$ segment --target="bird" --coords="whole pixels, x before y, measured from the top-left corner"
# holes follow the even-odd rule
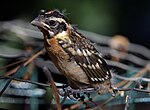
[[[79,89],[90,87],[93,87],[95,91],[99,94],[103,94],[105,93],[112,92],[111,79],[111,73],[109,67],[106,62],[101,53],[97,51],[95,47],[93,42],[88,39],[81,33],[78,30],[75,26],[71,25],[68,19],[65,14],[60,12],[57,8],[53,10],[40,10],[39,14],[31,23],[32,25],[36,27],[43,33],[44,39],[44,47],[50,58],[60,73],[66,77],[68,81],[68,83],[72,88]]]

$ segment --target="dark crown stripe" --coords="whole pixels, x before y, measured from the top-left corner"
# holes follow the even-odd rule
[[[51,14],[46,14],[47,17],[52,17],[61,18],[65,20],[66,21],[67,21],[67,17],[61,13],[59,12],[61,11],[55,10],[50,13]]]

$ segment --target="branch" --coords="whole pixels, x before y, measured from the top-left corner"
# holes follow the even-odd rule
[[[53,79],[51,75],[51,73],[46,66],[45,68],[44,66],[43,71],[47,77],[51,85],[53,93],[55,98],[56,104],[58,110],[61,110],[61,106],[59,100],[60,100],[58,91]]]
[[[43,49],[41,50],[34,55],[29,58],[26,62],[21,64],[21,65],[16,67],[15,69],[11,70],[4,75],[4,76],[8,76],[12,74],[14,75],[12,76],[15,76],[17,72],[18,71],[22,68],[20,67],[23,67],[27,65],[40,55],[44,53],[42,52],[45,52],[45,49]],[[10,78],[2,90],[1,89],[0,96],[4,93],[4,92],[12,80],[11,78]]]
[[[43,87],[50,87],[50,85],[37,82],[29,80],[25,80],[21,79],[11,76],[0,76],[0,79],[10,79],[22,82],[25,82],[37,85]]]
[[[28,59],[23,65],[25,66],[31,62],[40,55],[44,53],[45,51],[45,49],[43,49],[39,51]]]
[[[0,68],[0,71],[8,68],[9,67],[13,66],[17,64],[19,64],[27,60],[28,59],[22,59],[24,60],[17,61],[13,63],[12,63]]]

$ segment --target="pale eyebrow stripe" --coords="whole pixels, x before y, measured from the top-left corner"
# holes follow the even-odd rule
[[[63,23],[67,24],[65,20],[61,18],[51,17],[50,16],[50,20],[55,20],[61,22],[65,22]]]

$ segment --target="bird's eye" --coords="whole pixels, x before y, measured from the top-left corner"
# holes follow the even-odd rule
[[[57,24],[57,22],[53,20],[50,20],[49,23],[50,26],[56,26]]]

